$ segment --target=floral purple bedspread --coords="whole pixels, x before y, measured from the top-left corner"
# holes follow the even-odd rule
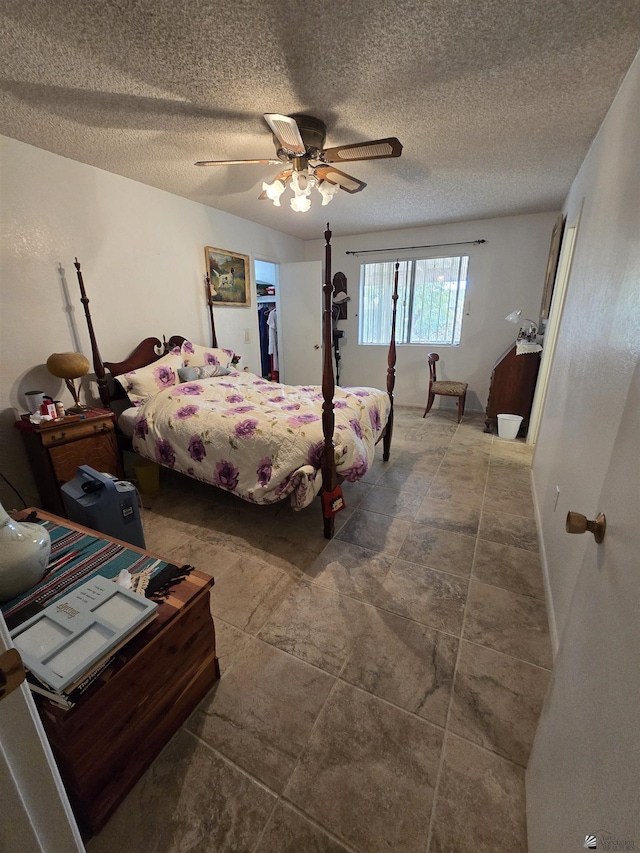
[[[322,395],[320,386],[290,386],[269,382],[247,372],[234,372],[229,375],[184,383],[162,390],[142,405],[135,423],[133,444],[136,452],[165,466],[232,492],[244,500],[260,504],[274,503],[289,495],[294,509],[302,509],[312,501],[322,485],[321,465],[323,448],[322,419]],[[390,402],[386,392],[370,388],[336,388],[334,399],[335,427],[334,438],[337,472],[349,481],[358,480],[365,474],[374,457],[374,445],[382,432],[390,410]]]

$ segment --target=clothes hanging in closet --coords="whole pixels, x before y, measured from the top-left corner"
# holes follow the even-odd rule
[[[258,309],[259,327],[259,336],[261,360],[261,374],[263,378],[269,378],[271,371],[271,359],[269,353],[269,336],[268,319],[271,308],[268,306],[262,306]]]
[[[271,357],[271,377],[276,381],[278,380],[279,372],[278,347],[277,334],[277,312],[275,308],[270,311],[267,319],[267,323],[269,334],[268,347],[268,351]]]

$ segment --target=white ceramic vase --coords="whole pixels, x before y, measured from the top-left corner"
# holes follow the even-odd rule
[[[0,601],[7,601],[38,583],[43,576],[49,561],[51,545],[49,532],[41,524],[15,521],[11,518],[0,504]]]

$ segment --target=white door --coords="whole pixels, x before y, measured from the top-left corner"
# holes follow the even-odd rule
[[[23,684],[0,701],[0,852],[16,853],[83,853],[84,848],[56,766],[29,689]],[[4,620],[0,613],[0,654],[12,645]]]
[[[601,510],[606,514],[607,528],[604,542],[597,546],[590,533],[583,534],[591,538],[579,575],[554,666],[553,677],[536,736],[527,773],[527,813],[530,853],[582,850],[587,845],[586,836],[596,836],[596,850],[640,850],[640,524],[638,518],[640,506],[640,363],[636,368],[604,482],[598,506],[571,508],[592,518]],[[583,460],[585,480],[589,475],[589,458]]]
[[[278,308],[280,381],[292,385],[322,384],[322,327],[323,283],[322,262],[313,262],[281,264],[279,270],[279,295]]]

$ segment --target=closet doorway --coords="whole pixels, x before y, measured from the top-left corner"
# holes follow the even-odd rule
[[[258,321],[259,350],[260,358],[260,375],[264,378],[274,381],[279,381],[280,373],[279,331],[278,318],[278,303],[279,263],[262,260],[254,260],[254,275]]]

